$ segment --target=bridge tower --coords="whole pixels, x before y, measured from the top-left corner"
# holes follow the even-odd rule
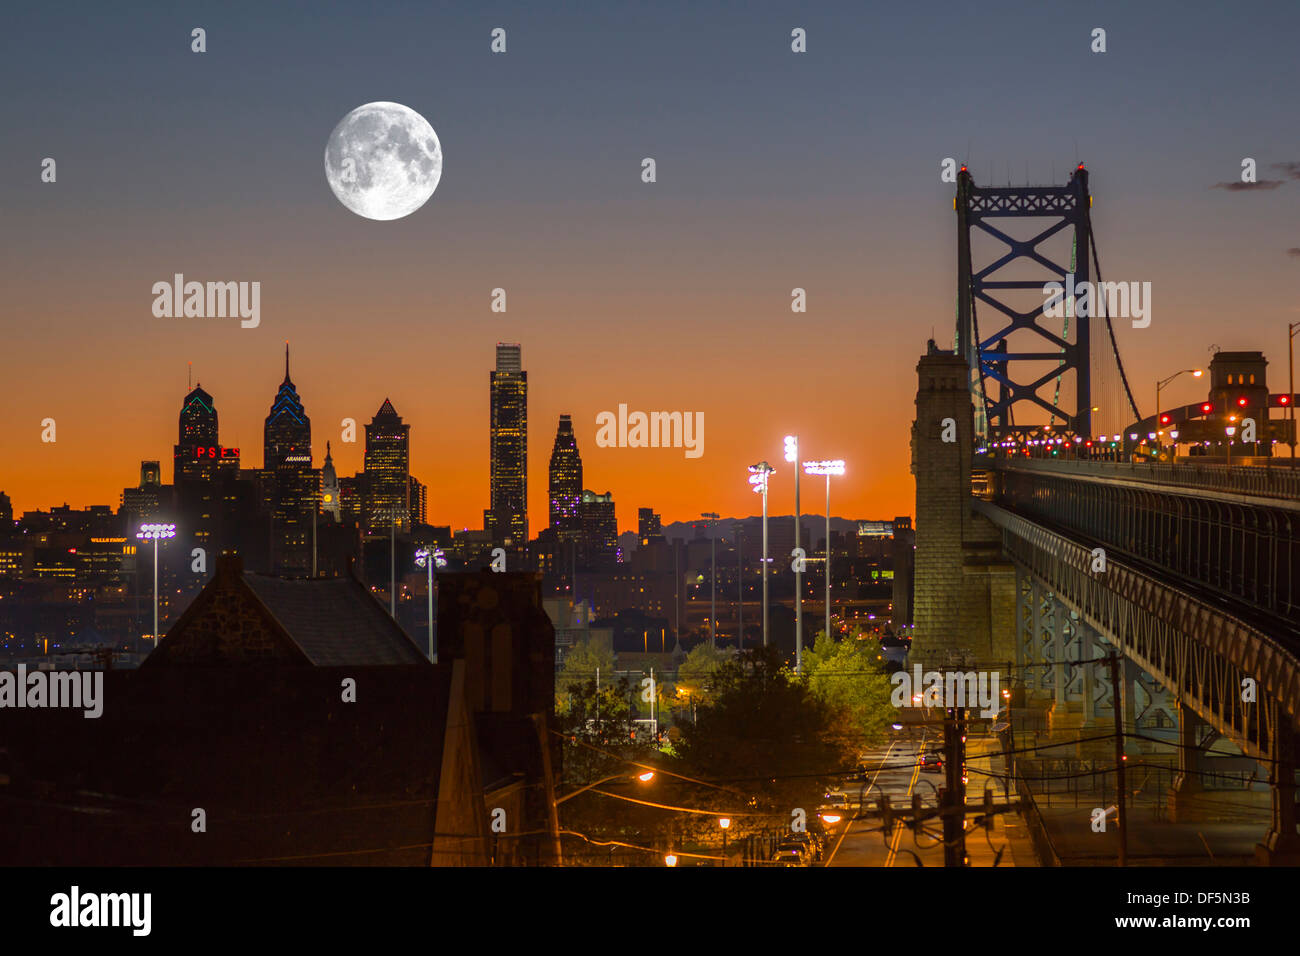
[[[1094,332],[1092,315],[1099,313],[1114,349],[1113,329],[1095,294],[1089,307],[1080,306],[1066,291],[1063,303],[1065,322],[1045,316],[1049,301],[1042,289],[1047,282],[1059,282],[1069,291],[1101,277],[1090,215],[1092,202],[1087,171],[1081,162],[1065,186],[977,186],[965,165],[960,169],[954,206],[957,220],[958,261],[957,350],[970,369],[970,389],[976,412],[976,437],[987,442],[1012,432],[1053,424],[1077,435],[1092,435],[1092,392],[1090,350]],[[972,260],[972,239],[982,233],[1006,248],[979,268]],[[1057,261],[1044,245],[1062,232],[1071,237],[1073,252],[1070,263]],[[1039,230],[1029,238],[1018,238],[1001,221],[1035,219]],[[1134,404],[1117,350],[1113,352],[1130,407]],[[1061,381],[1069,383],[1074,396],[1062,398]],[[1055,383],[1051,395],[1043,392]]]
[[[1015,659],[1015,570],[1001,555],[1001,533],[972,510],[972,461],[974,446],[974,423],[966,362],[959,354],[939,349],[932,339],[917,365],[918,387],[911,441],[912,470],[916,483],[916,529],[914,623],[912,659],[937,667],[947,664],[994,664]]]

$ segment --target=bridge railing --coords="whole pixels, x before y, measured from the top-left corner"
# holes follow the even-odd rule
[[[1120,481],[1145,481],[1177,487],[1281,499],[1300,500],[1300,471],[1283,464],[1247,465],[1185,461],[1169,462],[1114,462],[1068,459],[1013,458],[1001,459],[990,458],[981,464],[991,468],[1066,475],[1084,475]],[[1253,462],[1269,462],[1271,459],[1252,459]]]

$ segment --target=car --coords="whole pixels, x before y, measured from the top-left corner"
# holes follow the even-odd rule
[[[921,755],[918,759],[918,764],[922,772],[943,772],[944,766],[944,762],[942,756],[937,753],[927,753]]]
[[[785,848],[794,845],[800,845],[804,847],[807,854],[814,860],[820,860],[823,852],[823,842],[817,835],[807,832],[794,833],[781,842],[780,848]]]
[[[776,849],[779,851],[790,851],[797,852],[805,856],[811,856],[811,847],[804,841],[796,838],[801,834],[792,834],[783,838],[777,845]]]
[[[773,855],[771,863],[781,866],[794,867],[808,866],[808,862],[804,855],[796,850],[778,849]]]

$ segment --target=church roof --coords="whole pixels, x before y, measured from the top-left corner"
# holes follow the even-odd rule
[[[240,556],[225,553],[219,557],[217,572],[141,667],[152,667],[160,664],[241,665],[259,662],[322,667],[355,666],[430,665],[426,656],[361,582],[352,577],[293,579],[243,573]]]
[[[350,578],[289,579],[249,574],[243,580],[314,666],[419,664],[427,661],[426,657],[373,597],[357,582]]]

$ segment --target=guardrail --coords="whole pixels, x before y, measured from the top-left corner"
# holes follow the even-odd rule
[[[1069,459],[989,458],[976,463],[984,468],[1062,475],[1082,475],[1121,481],[1138,481],[1180,488],[1222,492],[1285,500],[1300,501],[1300,468],[1293,468],[1286,464],[1273,464],[1273,459],[1251,459],[1252,462],[1269,462],[1269,464],[1234,465],[1188,461],[1166,462],[1112,462]]]

